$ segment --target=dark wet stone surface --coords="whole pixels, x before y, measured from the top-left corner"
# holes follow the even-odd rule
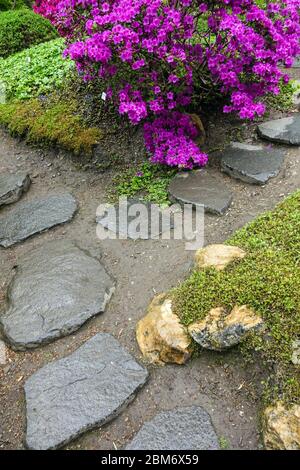
[[[170,196],[175,200],[180,202],[181,204],[186,203],[198,206],[204,205],[205,211],[218,215],[222,215],[229,207],[232,200],[232,195],[225,185],[220,181],[208,173],[207,170],[194,170],[194,171],[178,173],[173,179],[170,184],[169,189]]]
[[[298,113],[290,117],[280,119],[271,121],[265,122],[258,126],[258,134],[263,138],[276,142],[291,145],[300,145],[300,114]]]
[[[75,331],[90,318],[104,310],[114,290],[114,283],[100,262],[88,253],[69,241],[51,241],[29,252],[18,261],[15,270],[15,274],[8,288],[7,308],[0,316],[0,324],[7,339],[14,349],[22,350],[36,347],[42,344],[47,343]]]
[[[218,439],[211,421],[209,414],[202,408],[198,406],[190,406],[192,407],[180,408],[163,412],[157,415],[150,421],[145,423],[137,434],[126,448],[126,450],[215,450],[219,449]]]
[[[136,199],[125,199],[115,205],[109,205],[107,210],[100,211],[98,208],[96,220],[97,224],[102,226],[98,230],[98,235],[101,239],[102,227],[115,234],[120,238],[127,239],[154,239],[167,230],[174,227],[174,222],[172,214],[170,216],[169,208],[162,209],[155,204],[149,202]]]
[[[233,177],[252,184],[264,184],[272,177],[276,176],[279,172],[284,160],[285,151],[281,149],[259,145],[251,145],[234,142],[221,153],[221,165],[223,170],[228,174]]]
[[[0,217],[0,246],[8,247],[24,240],[33,235],[41,232],[57,225],[65,223],[72,219],[77,209],[77,202],[71,194],[66,193],[59,195],[50,195],[42,198],[19,204],[8,213]]]
[[[16,202],[21,198],[22,194],[28,190],[31,182],[29,175],[26,173],[13,173],[15,174],[7,173],[0,173],[0,206],[10,204]]]
[[[100,333],[93,337],[71,355],[47,365],[40,369],[26,381],[25,388],[27,422],[26,445],[31,449],[53,449],[61,447],[86,431],[108,422],[121,412],[128,403],[133,400],[138,389],[144,385],[148,376],[147,370],[136,362],[128,352],[124,350],[115,338],[108,334]]]

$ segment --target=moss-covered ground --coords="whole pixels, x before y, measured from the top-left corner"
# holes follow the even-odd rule
[[[300,337],[300,190],[277,206],[274,210],[259,217],[237,232],[227,243],[241,247],[248,253],[242,261],[231,263],[226,270],[220,272],[213,269],[195,270],[187,280],[174,291],[174,303],[176,312],[180,317],[183,324],[188,325],[197,320],[203,319],[211,308],[221,306],[230,309],[237,305],[248,305],[264,318],[267,329],[265,333],[255,334],[247,339],[240,347],[242,353],[248,355],[255,351],[264,363],[270,365],[273,372],[266,390],[265,397],[269,403],[279,398],[290,404],[300,401],[300,366],[292,364],[293,342]]]

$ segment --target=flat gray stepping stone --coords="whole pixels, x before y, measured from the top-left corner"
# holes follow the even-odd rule
[[[221,165],[223,170],[228,174],[233,177],[249,183],[258,184],[264,184],[272,177],[276,176],[279,172],[284,160],[285,151],[281,149],[265,147],[261,145],[251,145],[234,142],[221,153]]]
[[[0,246],[8,247],[22,241],[35,234],[39,233],[57,225],[65,223],[72,219],[77,209],[77,202],[71,194],[67,194],[53,195],[20,204],[16,208],[12,209],[9,213],[0,217]]]
[[[140,239],[144,239],[157,238],[166,229],[175,227],[173,217],[169,217],[169,209],[162,209],[157,205],[150,202],[132,198],[132,199],[123,200],[121,204],[111,205],[103,212],[97,214],[96,221],[99,224],[104,228],[109,230],[121,238]],[[170,222],[167,226],[162,224],[164,219],[166,223]]]
[[[232,199],[232,195],[228,190],[224,184],[204,170],[194,170],[194,171],[178,173],[171,181],[169,188],[169,193],[172,198],[182,203],[192,204],[195,206],[199,206],[204,205],[205,211],[218,215],[222,215],[230,206]]]
[[[7,173],[0,173],[0,206],[7,205],[16,202],[21,198],[22,194],[28,190],[31,182],[29,175],[26,173],[17,173],[13,174]]]
[[[118,415],[127,404],[134,399],[136,393],[146,382],[148,375],[147,370],[136,362],[132,357],[111,335],[102,333],[94,336],[72,354],[62,359],[51,363],[45,366],[32,375],[25,383],[25,390],[27,422],[26,444],[29,449],[42,450],[59,448],[89,430],[102,425],[108,422]]]
[[[33,348],[74,332],[89,319],[99,313],[103,312],[114,290],[114,282],[107,273],[101,263],[87,252],[81,249],[71,242],[62,240],[49,242],[27,253],[19,260],[15,270],[15,274],[8,287],[6,311],[0,315],[0,325],[6,338],[13,348],[17,350],[22,350]]]
[[[263,123],[258,128],[258,134],[262,137],[268,140],[280,143],[292,145],[300,145],[300,114],[297,113],[291,117],[284,118]]]
[[[137,434],[126,448],[126,450],[215,450],[219,449],[219,442],[209,415],[204,409],[198,406],[190,406],[192,407],[180,408],[170,411],[163,412],[157,415],[150,421],[145,423]]]

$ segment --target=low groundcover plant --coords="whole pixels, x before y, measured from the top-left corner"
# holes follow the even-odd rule
[[[268,94],[279,94],[280,83],[289,81],[280,66],[291,67],[294,58],[300,51],[300,0],[269,1],[266,5],[254,0],[105,0],[36,0],[35,11],[50,19],[67,41],[66,55],[75,61],[79,72],[86,81],[101,77],[103,83],[102,98],[112,101],[121,115],[126,115],[134,125],[144,121],[146,147],[152,153],[152,161],[185,168],[205,165],[208,156],[195,144],[197,129],[187,112],[196,95],[196,91],[209,82],[216,86],[228,100],[223,109],[225,113],[235,112],[243,119],[252,119],[265,113],[264,97]]]

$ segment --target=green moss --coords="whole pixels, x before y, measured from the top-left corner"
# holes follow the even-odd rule
[[[28,9],[21,9],[19,10],[7,11],[0,14],[0,57],[6,57],[29,47],[55,38],[58,36],[56,31],[48,20]]]
[[[298,366],[294,366],[291,361],[293,342],[300,334],[300,190],[283,202],[273,211],[263,215],[236,233],[227,243],[231,245],[236,245],[246,250],[247,255],[244,260],[232,263],[226,270],[220,272],[213,269],[194,271],[182,285],[174,291],[175,310],[185,325],[204,318],[212,307],[223,306],[229,310],[236,305],[248,305],[264,318],[267,328],[267,335],[255,334],[248,338],[240,348],[245,355],[254,350],[259,353],[265,363],[276,364],[276,377],[268,393],[268,398],[273,400],[279,397],[289,403],[300,401],[300,371]]]
[[[88,127],[78,113],[76,102],[62,102],[58,99],[53,98],[47,105],[36,99],[23,102],[17,102],[0,105],[0,124],[6,126],[12,135],[25,136],[28,142],[49,145],[57,144],[63,148],[76,154],[81,154],[90,155],[94,147],[101,138],[101,131],[94,127]]]
[[[164,166],[156,165],[146,162],[119,174],[114,180],[114,185],[109,195],[111,200],[114,201],[121,196],[126,196],[129,198],[137,195],[148,201],[162,206],[166,206],[170,205],[168,193],[168,186],[171,179],[177,171]]]
[[[4,59],[0,59],[0,84],[3,83],[5,87],[6,101],[16,99],[20,100],[33,98],[43,94],[47,94],[53,90],[60,89],[73,68],[73,63],[69,60],[63,58],[62,55],[65,45],[64,40],[60,38],[48,42],[37,45]]]

